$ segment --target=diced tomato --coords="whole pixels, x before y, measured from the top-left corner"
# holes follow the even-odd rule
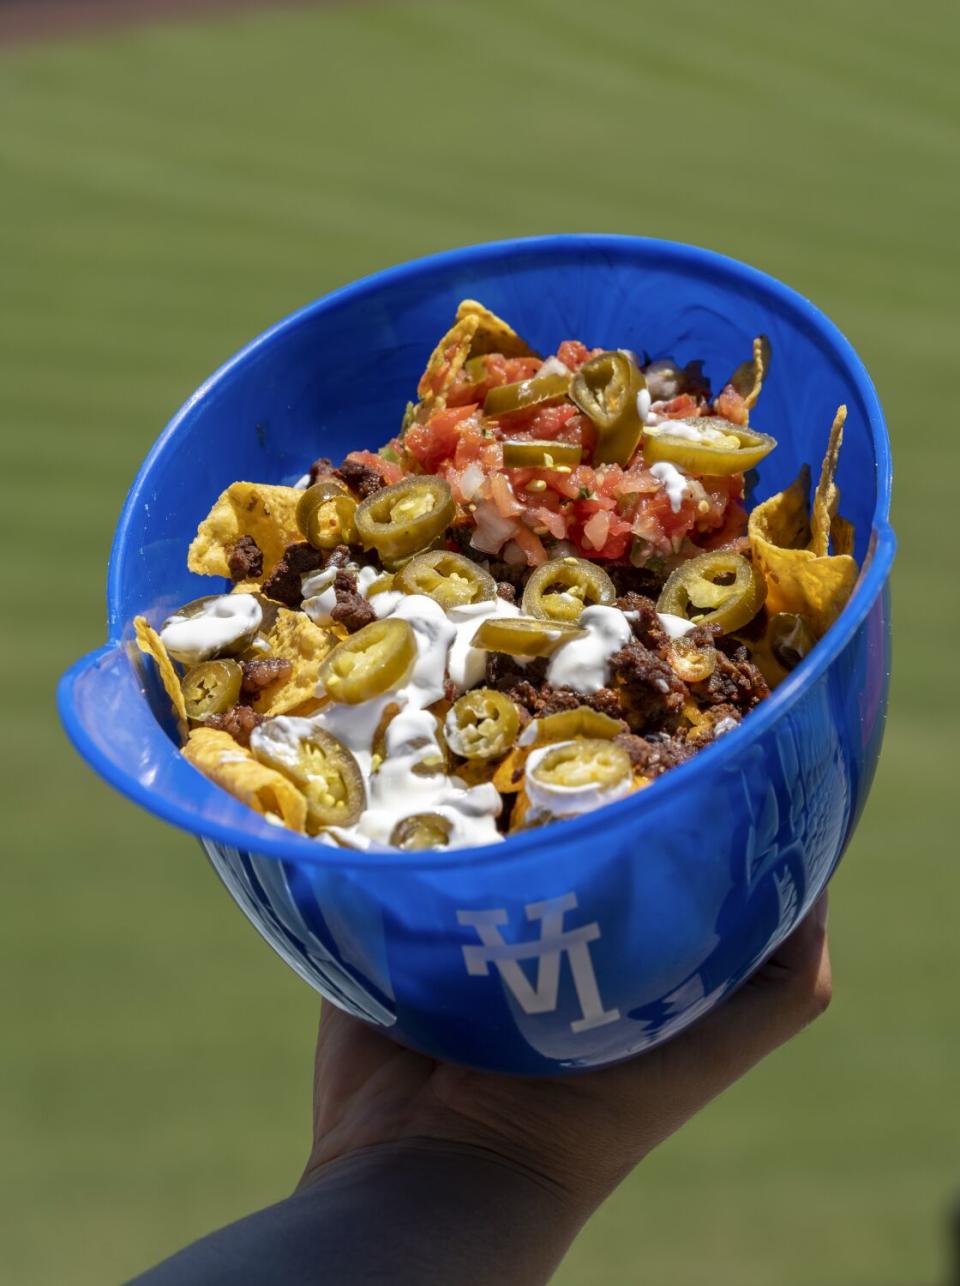
[[[557,356],[570,370],[576,372],[586,362],[604,350],[598,348],[588,349],[582,342],[575,340],[565,340],[560,345],[557,351]]]
[[[538,536],[525,524],[519,523],[515,532],[513,538],[523,551],[530,566],[538,566],[547,561],[548,557],[546,550]]]
[[[471,379],[463,367],[447,394],[447,406],[455,407],[469,403],[482,403],[487,393],[491,388],[532,378],[540,367],[541,359],[534,357],[519,357],[507,358],[500,354],[488,354],[478,359],[484,366],[484,376],[482,380]]]
[[[477,409],[475,403],[460,407],[444,409],[434,412],[424,424],[414,423],[409,426],[404,437],[404,445],[424,469],[429,472],[435,471],[437,465],[454,454],[465,423]]]
[[[388,486],[401,480],[405,475],[404,470],[398,465],[373,452],[366,450],[352,451],[346,456],[346,460],[362,464],[376,471]]]
[[[502,473],[490,474],[489,482],[491,498],[502,517],[513,517],[522,513],[524,507],[517,499],[507,477]]]
[[[550,535],[557,539],[564,539],[567,534],[567,524],[565,519],[561,514],[546,507],[542,506],[528,511],[533,514],[537,524],[546,527]]]
[[[737,425],[744,426],[748,423],[749,411],[741,394],[736,390],[732,384],[727,384],[717,397],[714,404],[714,413]]]
[[[682,418],[695,417],[703,413],[700,403],[696,397],[688,393],[683,393],[669,401],[655,404],[653,410],[662,418]]]
[[[583,525],[584,542],[589,548],[595,551],[601,549],[606,543],[609,534],[610,522],[610,513],[603,510],[597,510]]]

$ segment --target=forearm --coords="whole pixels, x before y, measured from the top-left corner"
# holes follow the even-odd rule
[[[395,1286],[490,1286],[537,1286],[548,1281],[587,1215],[549,1182],[483,1151],[425,1140],[368,1149],[328,1165],[309,1177],[291,1198],[211,1235],[136,1280],[139,1286],[205,1286],[242,1280],[246,1286],[304,1286],[383,1282]]]

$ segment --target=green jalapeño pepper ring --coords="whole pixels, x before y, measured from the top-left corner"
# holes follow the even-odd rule
[[[714,476],[729,476],[753,468],[778,445],[773,437],[732,423],[719,417],[697,417],[686,421],[665,421],[658,425],[646,427],[643,443],[643,455],[646,463],[669,462],[695,474]]]
[[[332,549],[339,544],[356,544],[358,539],[355,517],[358,503],[343,487],[333,481],[323,480],[308,488],[298,502],[296,513],[297,526],[304,537],[313,547],[325,550]]]
[[[464,555],[445,550],[434,550],[413,556],[394,577],[393,588],[408,594],[421,594],[431,597],[446,610],[451,608],[493,599],[496,594],[496,583],[491,574]]]
[[[567,396],[571,381],[569,375],[551,374],[509,384],[497,386],[489,390],[484,401],[483,414],[492,418],[562,400]]]
[[[471,641],[471,646],[484,650],[493,651],[526,658],[550,656],[561,644],[585,635],[586,631],[575,626],[561,621],[519,617],[515,618],[506,617],[502,618],[490,618],[481,623]]]
[[[224,713],[238,703],[240,695],[242,679],[242,667],[234,660],[213,660],[203,662],[189,670],[180,682],[188,718],[193,721],[202,722],[212,715]]]
[[[658,612],[678,616],[699,624],[718,624],[724,634],[741,628],[759,612],[766,595],[766,587],[761,574],[746,558],[731,552],[718,550],[699,555],[682,564],[668,578],[657,604]]]
[[[522,597],[522,608],[528,615],[545,620],[575,623],[586,606],[597,604],[608,605],[613,603],[617,596],[614,583],[605,571],[585,559],[570,556],[549,561],[538,567],[529,578]]]
[[[328,826],[350,826],[358,820],[366,804],[366,794],[362,774],[352,752],[325,730],[314,728],[298,742],[295,760],[291,761],[288,750],[281,753],[272,747],[268,738],[253,738],[251,749],[258,760],[286,776],[300,789],[307,801],[307,832],[316,835]]]
[[[519,731],[519,715],[515,703],[503,693],[489,688],[477,688],[466,693],[455,702],[447,716],[444,730],[447,743],[456,754],[466,759],[487,759],[503,755],[514,745]]]
[[[376,550],[385,564],[397,563],[426,548],[445,531],[454,517],[455,507],[449,485],[441,478],[434,476],[417,476],[408,478],[375,492],[362,501],[356,512],[355,519],[360,538],[365,546]]]
[[[324,660],[319,670],[319,679],[332,700],[349,704],[357,704],[394,689],[402,683],[416,658],[416,639],[412,628],[407,621],[388,617],[368,624],[336,646]]]
[[[617,350],[604,352],[586,362],[579,370],[571,383],[569,397],[592,422],[598,431],[598,441],[593,453],[593,462],[627,464],[636,450],[644,428],[637,402],[638,395],[645,387],[644,375],[624,352]]]

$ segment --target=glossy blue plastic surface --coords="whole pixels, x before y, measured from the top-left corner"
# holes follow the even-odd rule
[[[63,676],[58,699],[66,730],[82,755],[114,786],[163,818],[197,835],[228,888],[256,927],[297,971],[330,999],[432,1055],[513,1073],[546,1073],[601,1065],[627,1058],[675,1033],[722,1000],[787,936],[829,878],[863,808],[879,752],[887,698],[890,638],[887,582],[895,544],[888,520],[891,469],[883,418],[870,379],[848,342],[812,304],[764,274],[712,253],[666,242],[587,235],[540,238],[454,251],[383,272],[328,296],[281,323],[241,352],[194,395],[158,440],[131,489],[117,529],[108,582],[110,641]],[[845,514],[856,523],[862,573],[851,603],[816,650],[744,724],[640,794],[584,818],[520,835],[498,846],[455,853],[362,854],[330,849],[267,824],[195,771],[177,752],[163,695],[131,645],[130,620],[139,612],[158,622],[175,605],[219,586],[184,570],[188,542],[219,491],[236,478],[292,482],[319,453],[338,459],[350,448],[376,445],[393,434],[427,355],[462,297],[479,297],[547,352],[563,337],[704,361],[715,386],[748,352],[755,333],[770,335],[775,359],[754,421],[781,445],[761,466],[757,500],[787,484],[803,461],[819,462],[836,405],[846,401],[850,411],[839,477]]]

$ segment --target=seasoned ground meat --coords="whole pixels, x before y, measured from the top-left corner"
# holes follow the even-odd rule
[[[247,747],[253,730],[265,721],[265,717],[248,706],[240,704],[234,706],[223,714],[209,716],[204,726],[228,732],[241,746]]]
[[[681,738],[659,733],[655,733],[647,736],[640,736],[633,734],[623,734],[614,738],[615,743],[623,748],[628,754],[634,767],[644,775],[653,778],[691,757],[693,751],[690,745]]]
[[[235,582],[257,579],[263,575],[263,554],[254,538],[248,535],[242,535],[228,548],[227,558],[231,579]]]
[[[309,543],[297,543],[288,545],[283,556],[268,579],[262,585],[263,594],[292,608],[299,608],[302,603],[301,579],[303,575],[317,570],[326,565],[327,560],[323,552],[314,548]]]
[[[536,689],[543,687],[546,680],[547,661],[541,658],[532,661],[525,665],[520,665],[515,658],[505,654],[489,652],[486,659],[486,686],[506,692],[516,685],[526,683]]]
[[[288,677],[292,669],[292,663],[287,659],[276,657],[266,657],[242,662],[242,691],[247,694],[256,694],[274,682]]]
[[[337,601],[330,614],[333,621],[344,625],[347,630],[352,633],[362,628],[377,618],[372,606],[357,590],[357,578],[355,573],[345,570],[338,570],[335,577],[334,586]]]
[[[319,457],[310,467],[309,474],[310,486],[324,478],[333,476],[337,476],[337,471],[329,458],[323,457]]]
[[[639,642],[632,642],[621,649],[610,658],[611,673],[622,688],[622,700],[632,729],[643,732],[659,730],[680,712],[687,694],[686,686],[663,659]]]
[[[701,682],[690,685],[690,691],[699,703],[709,705],[728,704],[742,710],[750,710],[769,694],[769,688],[760,671],[753,663],[745,659],[732,659],[718,651],[716,668],[709,678]]]
[[[386,485],[378,472],[369,466],[359,462],[348,459],[332,473],[339,478],[363,500],[381,489]]]
[[[604,562],[603,566],[612,579],[618,594],[624,596],[630,593],[636,593],[655,599],[659,596],[668,575],[666,570],[655,566],[651,567],[638,568],[626,562]]]
[[[515,586],[507,581],[498,581],[496,592],[498,597],[510,603],[516,603],[517,592]]]
[[[513,586],[515,590],[517,599],[521,598],[523,589],[533,569],[525,564],[516,564],[497,559],[488,559],[486,568],[498,583],[504,582]],[[463,552],[475,560],[482,558],[478,551],[468,546]]]
[[[742,718],[741,712],[731,705],[725,704],[719,704],[704,712],[706,718],[690,735],[688,744],[697,750],[708,744],[740,722]]]
[[[656,604],[651,598],[635,592],[631,592],[616,599],[615,606],[622,611],[636,614],[636,618],[630,621],[631,628],[636,639],[647,648],[662,655],[666,648],[669,638],[660,621],[656,609]]]

